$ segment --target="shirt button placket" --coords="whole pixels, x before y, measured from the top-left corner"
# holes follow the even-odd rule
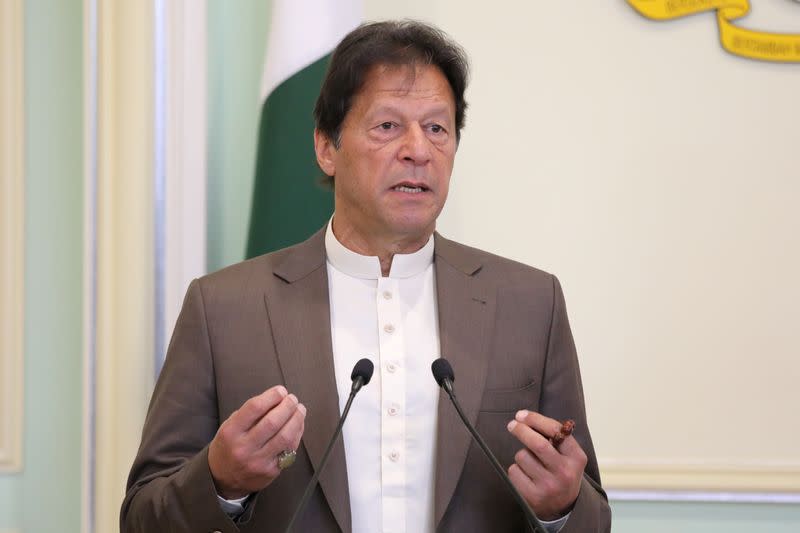
[[[381,480],[383,530],[395,531],[401,522],[405,509],[405,498],[403,494],[406,478],[404,459],[405,423],[403,414],[405,395],[405,376],[400,372],[404,346],[399,280],[395,278],[379,278],[378,283],[376,301],[378,316],[380,351],[381,391],[381,442],[383,462]]]

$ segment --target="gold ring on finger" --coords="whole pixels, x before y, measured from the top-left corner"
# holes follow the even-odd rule
[[[277,459],[278,463],[278,467],[281,471],[291,466],[295,462],[297,454],[295,450],[284,450],[278,454]]]

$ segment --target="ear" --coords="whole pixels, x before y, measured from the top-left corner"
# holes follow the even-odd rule
[[[319,130],[315,128],[314,133],[314,144],[317,162],[320,168],[327,176],[335,176],[335,157],[336,148],[330,138]]]

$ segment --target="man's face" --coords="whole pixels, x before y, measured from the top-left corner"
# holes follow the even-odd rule
[[[438,67],[426,65],[415,67],[378,65],[370,71],[361,90],[357,93],[342,126],[340,147],[336,149],[331,142],[319,133],[315,137],[318,160],[323,171],[335,177],[335,205],[337,224],[341,221],[368,239],[419,239],[433,232],[436,220],[445,203],[456,150],[455,103],[449,83]]]

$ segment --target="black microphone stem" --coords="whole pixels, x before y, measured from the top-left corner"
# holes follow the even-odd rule
[[[509,479],[503,468],[495,457],[490,451],[487,445],[481,437],[468,421],[457,400],[450,379],[443,379],[442,387],[449,396],[458,414],[471,434],[473,438],[481,448],[498,474],[504,482],[511,493],[514,497],[526,516],[529,525],[534,532],[539,533],[548,533],[526,501],[521,496]]]
[[[299,504],[286,529],[286,533],[290,533],[296,521],[311,495],[316,487],[319,477],[327,461],[329,455],[342,430],[345,421],[356,393],[358,392],[363,384],[363,378],[359,377],[353,383],[350,394],[332,438],[311,480],[308,484]]]

